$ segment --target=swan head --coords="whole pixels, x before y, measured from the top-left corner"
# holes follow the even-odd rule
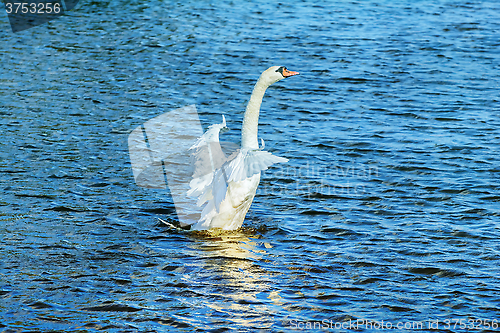
[[[263,80],[266,85],[268,86],[285,78],[300,74],[297,72],[291,71],[286,68],[287,67],[281,66],[272,66],[262,73],[259,80]]]

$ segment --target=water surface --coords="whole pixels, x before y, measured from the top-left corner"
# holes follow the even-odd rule
[[[500,4],[496,1],[306,1],[283,4],[261,1],[243,5],[236,1],[170,3],[154,1],[82,2],[76,11],[48,24],[13,35],[4,16],[0,80],[0,149],[1,329],[6,332],[42,331],[103,332],[182,332],[239,330],[246,333],[264,329],[283,333],[308,322],[346,323],[357,320],[398,323],[438,321],[440,331],[452,320],[500,320],[500,225],[500,128],[499,113],[500,63],[499,58]],[[140,188],[134,183],[126,141],[131,130],[152,118],[177,108],[195,104],[204,128],[226,116],[230,129],[223,140],[238,142],[243,112],[255,81],[265,68],[279,64],[302,73],[269,88],[262,107],[259,134],[266,142],[266,149],[291,161],[266,171],[242,230],[228,235],[201,237],[171,230],[157,220],[175,221],[175,209],[167,191]],[[477,328],[488,330],[478,321]]]

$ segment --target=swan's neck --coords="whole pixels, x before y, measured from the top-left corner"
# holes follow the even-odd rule
[[[264,83],[261,77],[256,84],[254,88],[245,112],[244,117],[242,129],[242,142],[241,144],[242,148],[250,148],[255,149],[259,148],[258,141],[258,125],[259,113],[263,97],[268,86],[268,85]]]

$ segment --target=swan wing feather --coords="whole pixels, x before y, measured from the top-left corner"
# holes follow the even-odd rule
[[[241,149],[239,156],[230,162],[226,170],[228,176],[228,180],[238,182],[250,177],[267,169],[274,164],[279,163],[284,163],[288,161],[288,159],[276,156],[267,151],[257,150]]]
[[[198,198],[198,206],[202,206],[206,202],[210,203],[205,207],[204,212],[208,213],[214,206],[218,212],[220,205],[226,197],[228,182],[238,182],[246,179],[267,169],[272,165],[276,163],[283,163],[288,161],[288,159],[276,156],[267,151],[243,149],[232,155],[232,159],[223,164],[221,168],[199,180],[193,179],[190,184],[193,188],[187,193]],[[207,210],[210,205],[211,209]]]
[[[200,148],[213,142],[219,142],[219,134],[221,130],[227,130],[226,122],[225,117],[226,116],[222,115],[222,119],[223,119],[222,123],[218,124],[214,124],[208,127],[207,131],[200,137],[196,140],[194,144],[189,148],[189,150],[193,150],[199,148]]]
[[[251,177],[267,169],[275,163],[283,163],[288,161],[288,159],[276,156],[264,150],[264,143],[262,140],[262,148],[258,149],[243,148],[237,151],[227,158],[220,147],[219,138],[219,134],[222,130],[227,129],[225,117],[223,116],[223,120],[221,124],[217,124],[211,125],[203,135],[191,146],[189,150],[194,150],[191,155],[194,159],[195,171],[189,185],[190,189],[186,192],[190,196],[198,198],[197,203],[200,207],[206,203],[202,211],[200,221],[206,220],[212,215],[219,212],[220,205],[225,200],[230,182],[239,182]]]
[[[225,116],[222,114],[222,123],[211,125],[203,135],[197,139],[193,145],[188,149],[193,151],[191,155],[193,160],[192,162],[194,166],[193,178],[189,184],[190,188],[187,192],[188,196],[199,197],[198,205],[200,206],[212,197],[211,186],[214,174],[221,166],[225,162],[226,157],[220,146],[219,139],[219,133],[223,130],[227,130]]]

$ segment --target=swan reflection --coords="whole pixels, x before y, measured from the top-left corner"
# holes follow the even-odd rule
[[[273,305],[280,305],[280,297],[278,292],[274,290],[271,274],[263,268],[263,262],[267,262],[269,254],[266,250],[272,247],[269,243],[259,241],[260,235],[247,232],[242,228],[237,231],[213,233],[214,232],[190,233],[196,242],[190,247],[198,258],[197,263],[196,276],[185,277],[192,284],[197,285],[197,290],[207,295],[196,306],[206,307],[208,318],[212,314],[221,315],[230,321],[246,327],[267,323],[271,327],[274,321],[272,317]]]

